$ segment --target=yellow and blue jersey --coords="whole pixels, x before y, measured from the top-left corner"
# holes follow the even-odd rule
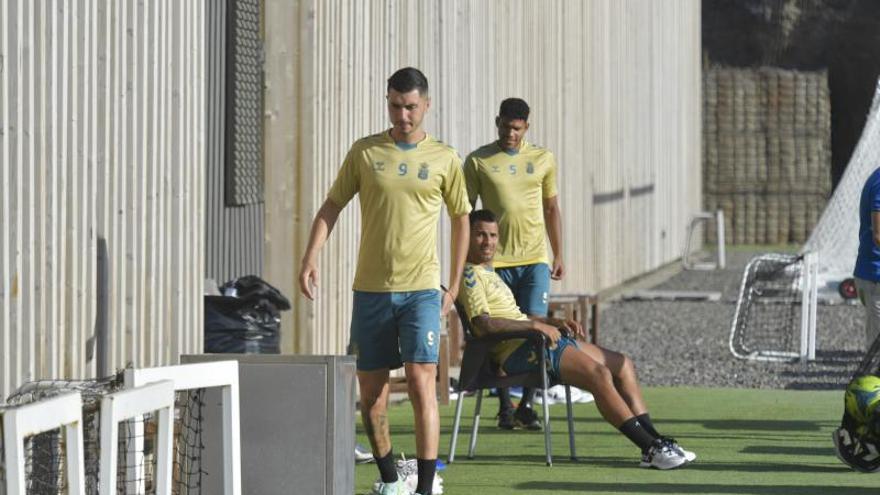
[[[465,266],[460,285],[458,299],[465,311],[468,321],[480,315],[487,315],[494,318],[501,318],[515,320],[528,320],[527,316],[521,312],[510,289],[498,275],[493,270],[482,265],[467,262]],[[498,363],[503,363],[512,352],[523,343],[526,339],[513,339],[499,343],[492,349],[492,358]],[[477,336],[483,336],[478,329],[472,328]]]
[[[549,264],[545,236],[545,226],[542,201],[558,195],[556,182],[557,164],[553,154],[548,150],[522,140],[518,149],[512,152],[502,149],[496,142],[483,146],[469,155],[465,162],[464,171],[469,200],[474,203],[479,196],[482,200],[482,206],[498,215],[499,231],[498,250],[493,262],[496,268],[545,263]]]
[[[396,292],[439,289],[440,269],[436,248],[437,226],[442,204],[446,205],[451,216],[456,217],[467,214],[470,210],[459,157],[454,149],[429,135],[415,145],[402,145],[395,143],[387,131],[358,140],[352,145],[328,194],[328,200],[341,209],[358,193],[360,202],[362,227],[358,259],[353,289],[370,292]]]

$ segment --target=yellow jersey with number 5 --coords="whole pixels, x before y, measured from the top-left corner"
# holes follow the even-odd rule
[[[556,160],[550,151],[522,140],[519,149],[512,152],[503,149],[495,142],[485,145],[469,155],[465,162],[464,171],[469,199],[472,203],[480,196],[483,208],[491,210],[498,218],[499,230],[498,249],[492,264],[497,268],[543,263],[549,264],[546,244],[543,200],[557,196],[556,174],[557,170]]]
[[[353,286],[355,290],[374,292],[394,292],[439,289],[440,271],[436,248],[439,217],[443,203],[453,218],[470,212],[459,156],[453,148],[429,135],[414,145],[395,143],[388,131],[358,140],[352,145],[328,194],[328,199],[339,208],[343,208],[358,193],[361,209],[361,233],[357,267]]]

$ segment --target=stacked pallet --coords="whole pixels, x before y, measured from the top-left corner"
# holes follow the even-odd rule
[[[831,193],[830,103],[826,71],[804,72],[771,68],[741,69],[710,67],[704,70],[703,95],[703,162],[704,202],[706,210],[724,209],[726,242],[736,244],[803,244],[818,219]],[[708,242],[715,242],[710,232]]]

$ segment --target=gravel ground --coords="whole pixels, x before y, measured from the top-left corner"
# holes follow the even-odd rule
[[[817,360],[809,363],[770,363],[735,359],[728,347],[730,331],[743,270],[746,264],[754,255],[765,252],[737,249],[727,254],[727,269],[712,271],[681,271],[649,288],[658,290],[719,291],[723,294],[720,302],[610,300],[601,304],[600,343],[606,347],[624,352],[632,357],[638,369],[640,380],[645,385],[658,385],[798,389],[842,389],[849,380],[863,354],[864,314],[860,304],[820,305],[817,312]]]

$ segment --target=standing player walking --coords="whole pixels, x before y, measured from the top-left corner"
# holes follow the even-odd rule
[[[510,288],[521,311],[530,317],[537,318],[547,317],[550,279],[561,280],[564,275],[562,221],[558,200],[556,181],[557,164],[553,154],[548,150],[529,143],[524,139],[529,127],[530,108],[524,100],[516,98],[502,100],[496,122],[498,140],[479,148],[467,157],[464,168],[469,200],[474,207],[479,196],[482,200],[482,207],[493,212],[499,219],[498,253],[494,261],[495,271]],[[508,390],[502,388],[499,392],[500,404],[498,426],[505,429],[517,427],[541,429],[536,414],[531,407],[532,390],[524,390],[519,406],[514,410]],[[545,230],[549,239],[553,254],[552,267],[548,258],[545,242]]]
[[[440,317],[453,305],[466,257],[469,231],[467,214],[470,210],[459,158],[455,150],[427,134],[422,128],[423,119],[430,106],[427,78],[417,69],[404,67],[389,77],[386,100],[391,129],[354,142],[326,199],[314,219],[298,282],[304,295],[313,300],[318,280],[317,258],[340,213],[355,194],[359,194],[362,228],[354,286],[350,346],[357,358],[362,420],[382,477],[373,491],[383,495],[408,493],[395,469],[387,415],[389,370],[404,366],[414,414],[418,471],[417,494],[430,495],[435,474],[439,437],[439,421],[435,385],[439,352]],[[452,220],[452,257],[448,285],[450,291],[441,296],[436,241],[437,222],[444,202]]]

